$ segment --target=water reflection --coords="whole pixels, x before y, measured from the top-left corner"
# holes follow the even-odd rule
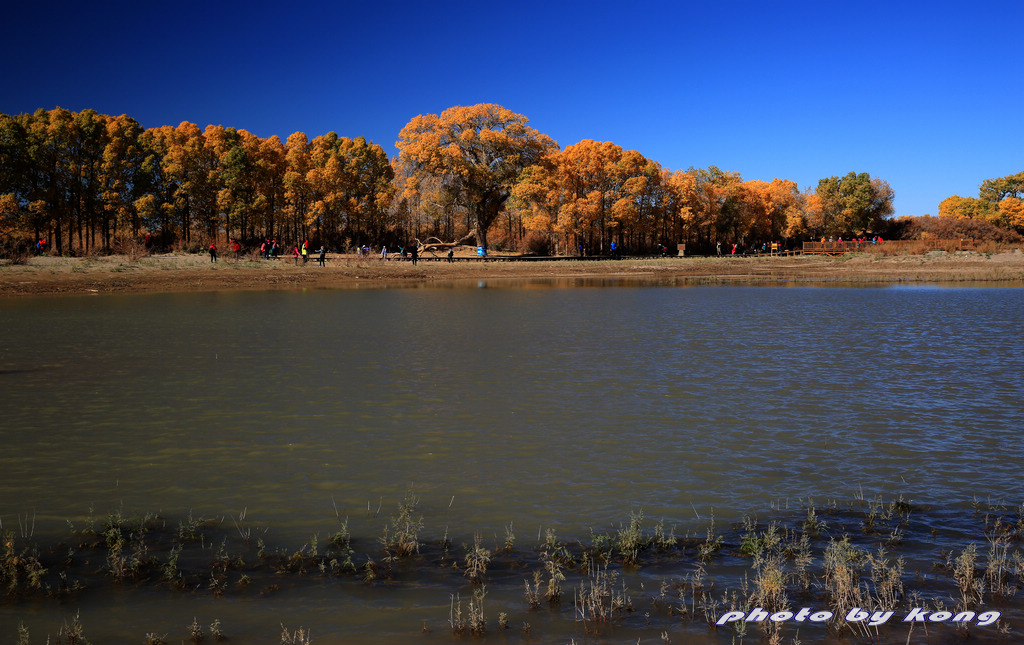
[[[1016,444],[1021,382],[1006,378],[1021,361],[1019,290],[698,288],[641,290],[625,279],[569,280],[575,286],[622,288],[560,289],[565,280],[487,281],[486,289],[377,290],[352,292],[236,293],[19,301],[3,309],[4,349],[0,365],[7,440],[16,440],[20,449],[1,458],[8,503],[28,503],[58,516],[130,497],[135,505],[203,506],[214,512],[254,504],[277,521],[322,514],[325,496],[308,490],[332,491],[356,506],[385,492],[393,496],[410,483],[459,497],[461,513],[501,525],[513,515],[585,529],[591,523],[611,520],[636,503],[678,519],[691,503],[735,514],[779,496],[848,495],[859,485],[943,495],[961,500],[980,491],[1014,490],[1009,467],[991,451],[1001,440]],[[546,488],[576,481],[555,504]],[[509,500],[494,494],[498,487],[515,487]],[[184,495],[168,495],[175,481]],[[975,459],[957,459],[967,449]]]
[[[583,288],[710,287],[728,285],[735,280],[737,288],[797,288],[801,289],[820,288],[853,289],[938,290],[951,289],[1012,289],[1024,287],[1024,282],[1004,281],[995,282],[975,281],[935,282],[893,282],[853,281],[831,278],[813,280],[803,277],[792,279],[785,277],[766,277],[758,282],[745,275],[731,276],[718,274],[705,276],[673,276],[641,275],[601,276],[509,278],[490,277],[485,280],[467,278],[463,279],[420,281],[405,283],[376,283],[369,281],[365,284],[352,285],[352,288],[371,289],[463,289],[468,287],[517,289],[548,288],[556,289]]]

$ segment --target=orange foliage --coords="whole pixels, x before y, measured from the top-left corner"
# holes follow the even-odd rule
[[[999,202],[999,209],[1000,217],[1007,226],[1015,229],[1019,232],[1024,233],[1024,200],[1014,197],[1008,197]]]

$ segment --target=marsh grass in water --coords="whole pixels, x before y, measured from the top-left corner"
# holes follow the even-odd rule
[[[395,559],[410,556],[419,552],[420,544],[417,536],[423,525],[423,516],[417,512],[418,499],[410,490],[398,505],[398,514],[392,517],[389,523],[385,527],[380,542],[383,546],[386,553],[384,561],[391,561]]]
[[[466,546],[465,567],[465,576],[469,578],[474,584],[481,584],[483,581],[489,563],[491,559],[491,552],[482,546],[482,540],[480,534],[475,533],[473,546]]]
[[[282,631],[281,636],[281,645],[310,645],[312,642],[312,636],[310,631],[301,627],[291,631],[283,625],[281,627]]]
[[[518,607],[502,605],[497,625],[537,623],[528,616],[547,605],[544,620],[564,620],[591,635],[628,634],[628,630],[722,629],[715,622],[725,611],[793,611],[796,606],[815,606],[834,612],[824,629],[873,641],[884,640],[881,628],[843,619],[851,607],[873,612],[946,607],[962,616],[995,607],[1012,614],[1017,592],[1024,584],[1024,508],[982,503],[955,516],[946,509],[924,509],[904,500],[858,499],[843,507],[835,503],[774,511],[763,521],[748,515],[731,527],[709,518],[704,528],[679,536],[635,510],[613,532],[591,529],[589,539],[561,539],[553,528],[539,530],[536,546],[517,549],[508,524],[504,541],[496,535],[493,551],[484,544],[483,531],[476,531],[457,557],[450,556],[448,541],[422,535],[425,523],[417,497],[407,493],[386,523],[383,535],[373,536],[374,512],[365,521],[368,530],[360,536],[340,513],[324,541],[315,533],[300,547],[267,543],[272,533],[240,516],[209,519],[190,514],[180,519],[117,510],[97,520],[90,515],[81,529],[68,522],[68,533],[49,542],[5,530],[0,555],[0,589],[7,604],[27,607],[104,593],[128,583],[162,593],[257,598],[317,584],[403,586],[426,578],[450,591],[448,627],[455,634],[480,635],[486,633],[485,598],[493,588],[504,598],[521,591]],[[783,642],[795,634],[796,627],[775,620],[748,624],[738,621],[727,625],[734,637]],[[929,629],[984,636],[964,621],[954,626],[927,625]],[[188,637],[207,632],[216,638],[220,622],[206,625],[195,618]],[[81,623],[61,626],[63,642],[75,642]],[[905,539],[890,539],[897,528]],[[648,590],[652,578],[662,581]]]
[[[486,633],[486,620],[484,610],[484,600],[486,596],[486,585],[474,589],[467,603],[466,612],[463,611],[463,605],[459,594],[451,595],[451,605],[448,622],[452,633],[460,636],[467,633],[480,637]]]

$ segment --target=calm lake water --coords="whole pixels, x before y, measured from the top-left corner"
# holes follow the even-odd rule
[[[336,507],[357,540],[371,543],[408,490],[419,496],[426,537],[463,544],[476,533],[499,538],[510,523],[524,545],[548,528],[569,539],[620,526],[635,509],[676,526],[677,535],[700,530],[710,516],[731,523],[746,514],[807,501],[898,495],[935,507],[965,508],[976,498],[1024,502],[1019,458],[1024,441],[1024,288],[563,287],[554,282],[490,283],[457,288],[145,295],[0,301],[0,517],[6,530],[33,519],[36,538],[66,533],[66,525],[118,509],[168,516],[244,517],[276,543],[297,546],[337,530]],[[396,587],[317,585],[267,599],[211,599],[210,595],[121,590],[82,596],[67,605],[0,605],[0,641],[13,640],[19,620],[35,626],[33,643],[55,632],[54,619],[79,611],[92,642],[139,642],[147,631],[181,640],[181,624],[219,618],[237,642],[276,642],[281,624],[312,626],[315,642],[451,642],[446,626],[451,588],[426,584]],[[522,576],[514,577],[495,600],[521,593]],[[570,635],[547,634],[551,642],[568,642]],[[425,620],[435,631],[421,637]]]

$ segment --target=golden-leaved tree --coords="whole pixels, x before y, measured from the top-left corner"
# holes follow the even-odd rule
[[[1016,197],[1005,197],[999,204],[999,209],[1001,220],[1008,226],[1015,229],[1019,232],[1024,232],[1024,199]]]
[[[941,201],[938,207],[939,216],[944,218],[961,219],[979,219],[994,222],[998,220],[998,209],[995,204],[978,198],[964,197],[953,195]]]
[[[390,227],[388,216],[395,189],[393,184],[394,172],[383,148],[360,137],[350,139],[330,132],[313,140],[309,146],[308,169],[303,185],[307,187],[310,201],[305,224],[315,227],[319,234],[337,244],[342,242],[341,236],[356,240],[379,240]],[[301,184],[297,181],[292,185],[296,187]],[[296,161],[302,158],[295,155]]]
[[[636,151],[623,149],[614,143],[584,140],[559,151],[549,152],[541,163],[523,173],[515,189],[515,205],[530,209],[530,215],[524,218],[528,230],[553,236],[564,252],[575,253],[585,246],[590,253],[608,253],[612,241],[635,252],[647,252],[660,243],[683,242],[697,238],[703,229],[712,227],[719,212],[720,193],[715,192],[711,174],[692,171],[670,171]],[[718,172],[713,178],[739,179],[731,175]],[[697,218],[700,213],[711,213],[703,220]],[[703,205],[704,198],[711,200],[711,205]]]
[[[309,174],[312,167],[311,152],[311,145],[305,133],[295,132],[287,138],[285,145],[286,165],[283,180],[285,190],[283,212],[289,223],[291,230],[304,232],[312,220],[310,215],[314,200],[314,189],[309,180]]]
[[[776,178],[771,182],[752,180],[744,182],[741,186],[741,192],[745,215],[742,228],[742,238],[748,240],[774,241],[785,235],[790,221],[801,212],[801,194],[795,182]]]
[[[416,116],[402,130],[396,145],[400,152],[400,163],[408,166],[410,177],[421,179],[432,176],[441,180],[450,195],[467,209],[471,218],[471,232],[461,242],[475,236],[477,246],[487,247],[487,230],[496,219],[512,193],[513,186],[522,171],[540,161],[547,152],[558,147],[553,140],[529,126],[526,117],[494,104],[480,104],[466,107],[460,106],[449,108],[439,115],[431,114]]]
[[[216,146],[211,143],[211,138],[220,139],[224,129],[209,126],[205,134],[196,124],[185,121],[176,127],[168,126],[147,129],[140,137],[140,144],[145,152],[145,191],[134,204],[150,230],[159,231],[162,236],[188,243],[192,237],[194,223],[205,232],[218,213],[218,193],[220,178],[220,161]]]
[[[637,151],[625,150],[616,166],[616,199],[612,206],[612,226],[621,241],[634,248],[645,248],[653,244],[665,241],[665,193],[661,181],[662,177],[660,164],[647,158]]]
[[[610,142],[584,140],[563,149],[549,151],[541,163],[522,175],[516,190],[517,201],[530,204],[534,214],[528,218],[528,228],[554,235],[566,251],[582,246],[593,246],[596,240],[600,246],[612,221],[612,208],[620,196],[621,183],[618,176],[618,166],[623,154],[622,148]]]
[[[694,226],[694,215],[698,197],[696,177],[687,172],[662,169],[661,174],[661,184],[664,189],[664,200],[663,209],[665,213],[663,238],[689,242]]]

